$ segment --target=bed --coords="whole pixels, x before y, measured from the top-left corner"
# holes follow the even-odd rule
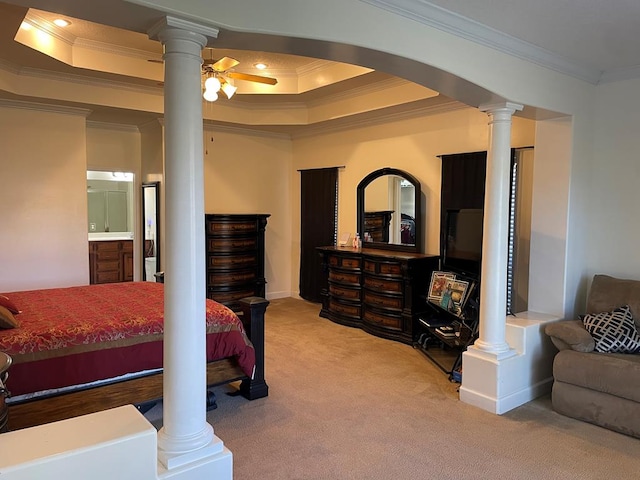
[[[13,292],[0,294],[0,307],[13,314],[15,327],[0,329],[0,350],[11,357],[12,361],[6,385],[11,394],[7,401],[9,408],[9,429],[13,430],[132,403],[143,408],[162,397],[162,371],[164,284],[152,282],[124,282],[117,283]],[[241,310],[238,315],[223,305],[207,298],[206,308],[206,337],[207,383],[209,387],[241,380],[238,392],[250,400],[268,395],[268,388],[264,378],[264,314],[268,301],[258,297],[250,297],[240,302]]]

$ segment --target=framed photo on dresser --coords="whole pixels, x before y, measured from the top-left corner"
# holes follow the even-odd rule
[[[449,281],[455,280],[455,274],[449,272],[437,271],[433,271],[432,275],[428,293],[428,299],[433,302],[438,303],[442,300],[442,296],[444,292]]]

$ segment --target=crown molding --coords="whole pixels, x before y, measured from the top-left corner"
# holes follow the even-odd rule
[[[26,76],[46,80],[58,81],[97,87],[110,88],[148,94],[163,95],[163,87],[159,86],[157,87],[138,85],[122,81],[116,81],[59,72],[55,72],[27,67],[19,68],[17,74],[21,76]],[[0,68],[2,68],[3,64],[0,64]]]
[[[291,140],[291,134],[251,128],[251,126],[235,126],[218,124],[206,119],[203,125],[204,132],[210,133],[213,132],[219,132],[237,134],[255,136],[255,137],[272,138],[287,140]]]
[[[640,65],[635,65],[637,66],[608,70],[603,73],[599,83],[600,84],[615,82],[620,81],[636,79],[640,78]]]
[[[45,32],[55,38],[71,46],[72,46],[77,39],[77,37],[64,29],[64,28],[59,27],[48,20],[39,15],[34,10],[30,10],[25,18],[26,22],[31,24],[33,27]]]
[[[107,43],[80,37],[74,42],[74,46],[88,49],[94,51],[144,60],[154,60],[161,61],[163,56],[161,52],[159,53],[122,46]]]
[[[309,107],[314,107],[342,100],[346,100],[353,99],[367,95],[388,91],[390,88],[413,84],[413,82],[397,77],[387,79],[383,82],[378,82],[341,92],[337,92],[308,102],[305,104]]]
[[[104,122],[89,120],[87,120],[86,125],[87,128],[106,130],[118,131],[130,133],[138,133],[141,131],[137,125],[131,125],[123,124],[108,122]]]
[[[4,60],[5,59],[0,59],[0,70],[16,75],[20,75],[21,67],[11,62]]]
[[[423,0],[359,0],[363,2],[429,26],[453,35],[496,50],[555,71],[587,82],[594,85],[598,84],[603,73],[599,70],[582,65],[540,47],[534,45],[458,14],[449,11]]]
[[[16,100],[0,99],[0,107],[12,108],[43,112],[63,114],[86,117],[93,111],[88,109],[49,104]]]
[[[313,136],[320,134],[334,133],[351,129],[388,124],[388,123],[452,112],[472,108],[467,105],[457,101],[452,100],[432,105],[422,106],[393,113],[386,112],[372,117],[369,113],[358,116],[353,116],[306,126],[298,132],[292,133],[292,138],[295,139]]]

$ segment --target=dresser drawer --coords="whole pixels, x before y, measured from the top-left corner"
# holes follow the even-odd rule
[[[329,301],[329,309],[334,312],[344,315],[353,317],[358,318],[360,317],[361,309],[360,305],[354,305],[346,303],[342,303],[332,298]]]
[[[377,326],[392,330],[402,330],[402,319],[401,315],[397,315],[378,312],[374,310],[365,307],[364,311],[363,320],[368,323]]]
[[[210,252],[233,252],[251,250],[255,250],[257,247],[257,238],[253,237],[247,238],[238,237],[234,238],[209,238],[207,242],[208,250]]]
[[[251,270],[238,270],[211,272],[208,273],[208,283],[213,286],[230,284],[247,283],[257,280],[255,269]]]
[[[93,241],[89,243],[91,243],[94,251],[98,253],[114,252],[112,251],[118,252],[120,248],[119,241]]]
[[[399,280],[391,279],[381,278],[369,275],[365,275],[364,280],[364,287],[381,292],[403,293],[403,282],[400,278]]]
[[[360,288],[351,288],[339,285],[334,284],[330,282],[329,287],[329,291],[330,295],[342,299],[353,301],[359,301],[360,299],[361,292]]]
[[[331,269],[329,272],[329,281],[339,282],[345,284],[349,284],[360,285],[360,273],[346,272],[341,270]]]
[[[386,225],[385,219],[381,217],[365,217],[365,231],[368,231],[369,228],[381,228]]]
[[[357,270],[361,269],[362,261],[360,257],[351,257],[345,256],[329,255],[328,262],[331,267],[336,267],[346,269],[350,269]]]
[[[396,262],[390,262],[378,261],[367,259],[364,262],[364,271],[368,273],[384,275],[402,276],[402,267],[400,263]]]
[[[381,295],[368,290],[364,290],[363,297],[363,303],[371,305],[378,307],[389,309],[393,309],[397,310],[401,312],[403,307],[403,300],[402,296],[395,296]]]
[[[245,221],[241,220],[235,221],[229,221],[220,220],[220,221],[207,223],[207,233],[214,235],[229,235],[246,233],[257,232],[256,221]]]
[[[209,290],[207,297],[221,303],[225,304],[247,297],[255,296],[256,293],[254,288],[247,288],[249,287],[240,289],[218,291],[214,289]]]
[[[249,254],[245,255],[236,255],[232,256],[220,255],[210,255],[208,258],[208,267],[214,269],[236,268],[249,267],[255,267],[257,264],[257,256],[254,254]]]

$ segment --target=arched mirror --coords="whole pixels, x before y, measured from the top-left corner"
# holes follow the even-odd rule
[[[421,193],[420,182],[411,175],[401,170],[390,168],[385,168],[369,173],[357,186],[357,214],[358,230],[363,242],[363,247],[377,248],[400,251],[421,253],[421,231],[422,227],[421,206]]]
[[[143,281],[156,281],[155,273],[160,272],[160,231],[159,227],[160,207],[159,182],[142,183],[142,208],[143,246],[143,272],[142,277]]]

